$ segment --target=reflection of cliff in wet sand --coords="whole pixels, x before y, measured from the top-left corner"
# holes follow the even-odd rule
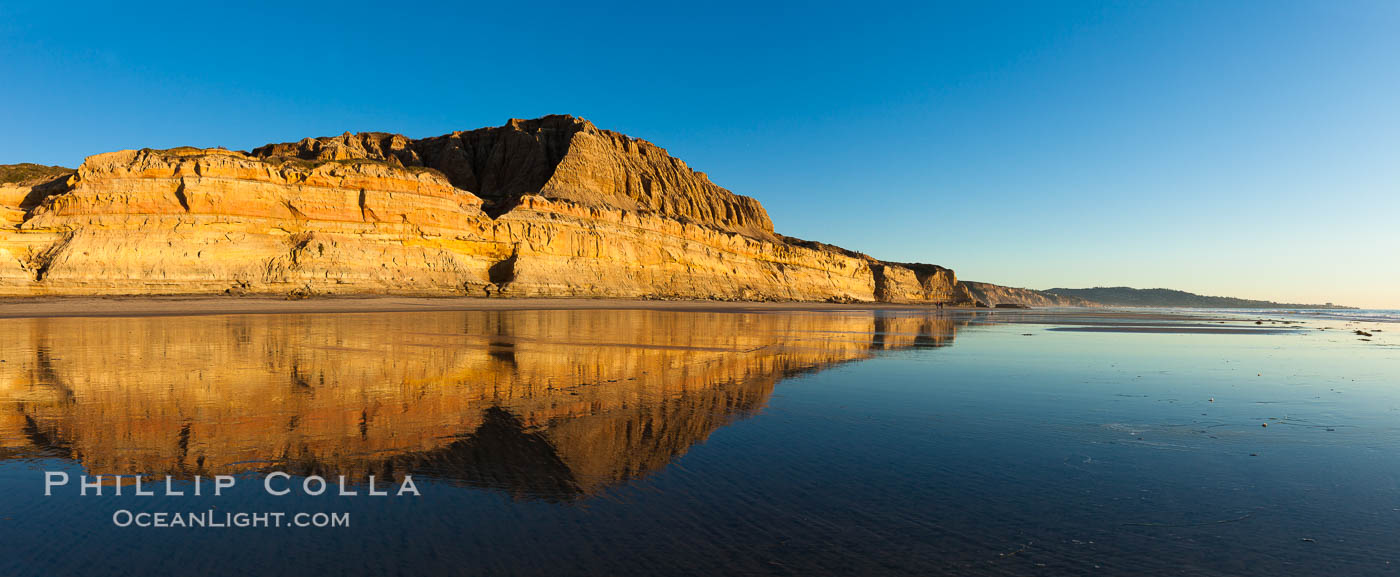
[[[483,311],[415,314],[291,315],[101,319],[13,319],[0,321],[8,338],[0,342],[0,454],[47,454],[77,459],[93,474],[213,475],[273,469],[299,473],[396,476],[409,471],[505,490],[517,495],[560,497],[583,494],[656,470],[730,421],[761,409],[776,383],[788,375],[871,356],[872,350],[941,345],[953,337],[954,322],[934,315],[895,315],[869,311],[837,314],[695,313],[633,311]]]

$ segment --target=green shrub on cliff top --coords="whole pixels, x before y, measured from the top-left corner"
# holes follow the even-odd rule
[[[36,181],[48,180],[73,173],[74,169],[58,166],[49,166],[27,163],[0,165],[0,183],[21,183]]]

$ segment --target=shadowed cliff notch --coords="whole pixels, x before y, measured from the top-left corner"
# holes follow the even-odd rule
[[[488,270],[488,278],[490,282],[498,286],[503,286],[511,282],[515,279],[515,269],[518,258],[518,254],[512,254],[511,256],[492,265]]]
[[[420,156],[424,165],[441,171],[453,184],[482,198],[484,209],[492,218],[509,211],[522,195],[539,193],[554,174],[557,167],[567,153],[574,134],[588,125],[571,117],[554,115],[532,120],[512,120],[503,126],[460,132],[413,141],[411,146]]]
[[[31,216],[35,208],[41,205],[45,199],[66,192],[69,188],[75,170],[58,166],[48,166],[25,163],[24,164],[0,165],[0,227],[20,224]]]
[[[321,162],[367,159],[397,166],[430,168],[444,174],[452,185],[482,198],[482,209],[494,219],[516,207],[524,195],[535,195],[593,206],[656,213],[761,238],[773,238],[771,221],[757,200],[735,194],[710,182],[705,174],[693,170],[661,148],[646,141],[599,128],[584,119],[566,115],[551,115],[529,120],[512,119],[504,125],[414,140],[397,134],[374,132],[305,139],[291,143],[270,144],[254,149],[250,155],[273,161],[292,159]]]
[[[568,150],[572,135],[587,125],[568,116],[554,115],[532,120],[513,120],[503,126],[456,132],[440,136],[415,140],[396,134],[377,132],[346,134],[335,137],[308,138],[292,143],[269,144],[252,150],[251,155],[271,160],[292,158],[316,162],[363,159],[382,161],[398,166],[431,168],[440,172],[456,187],[473,193],[484,201],[484,209],[494,217],[507,211],[521,195],[539,193],[550,178]]]

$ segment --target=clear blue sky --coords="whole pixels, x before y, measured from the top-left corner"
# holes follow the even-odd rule
[[[762,200],[782,233],[848,246],[885,259],[934,262],[955,268],[960,278],[1036,288],[1112,285],[1176,288],[1209,294],[1400,308],[1400,2],[920,3],[853,2],[847,5],[739,3],[538,4],[312,3],[126,3],[56,6],[0,0],[0,161],[76,165],[86,155],[125,148],[221,145],[236,149],[346,131],[384,130],[420,137],[504,123],[505,119],[566,112],[659,144],[730,189]]]

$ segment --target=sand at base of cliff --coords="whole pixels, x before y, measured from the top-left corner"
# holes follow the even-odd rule
[[[494,298],[383,296],[335,296],[298,299],[254,296],[240,297],[218,296],[131,296],[127,297],[42,297],[0,298],[0,318],[86,316],[168,316],[232,314],[323,313],[426,311],[483,310],[634,309],[697,311],[734,311],[797,310],[826,311],[886,309],[891,310],[939,310],[929,306],[870,303],[842,304],[800,302],[758,302],[573,298]]]

